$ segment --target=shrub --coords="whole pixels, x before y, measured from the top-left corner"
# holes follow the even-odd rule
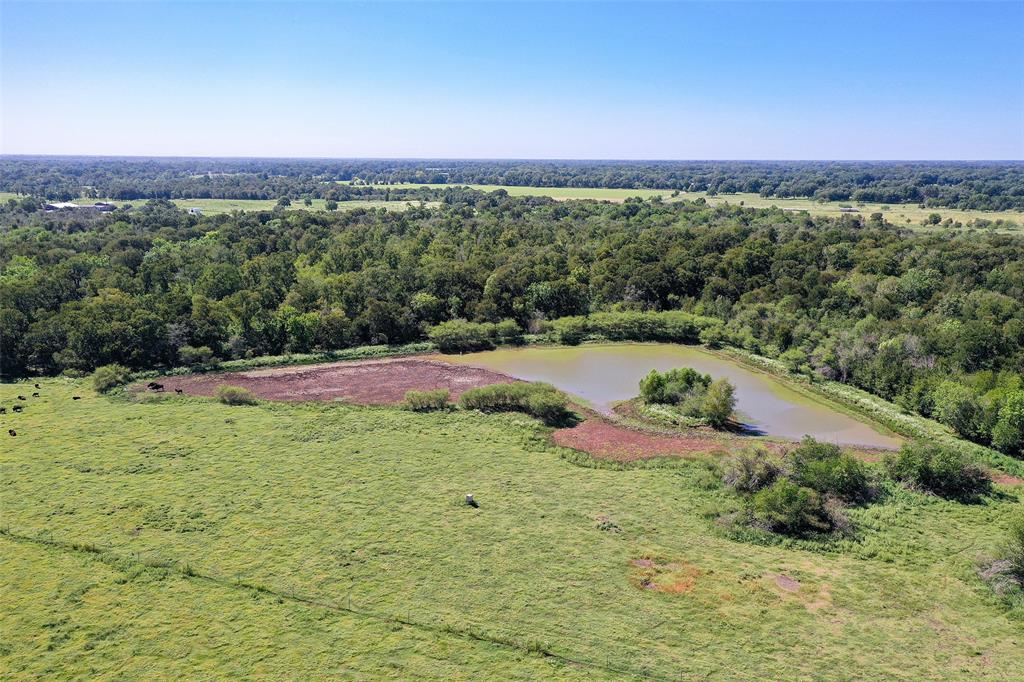
[[[1024,455],[1024,391],[1015,391],[1009,395],[1003,403],[998,412],[998,419],[992,431],[992,443],[993,447],[1005,453],[1016,456]]]
[[[700,415],[708,421],[714,428],[721,428],[727,423],[735,408],[735,390],[732,384],[726,379],[720,379],[713,382],[708,386],[701,402]]]
[[[496,384],[471,389],[460,395],[459,404],[463,409],[475,409],[488,412],[513,411],[523,412],[539,418],[547,424],[554,426],[565,424],[572,420],[572,412],[568,409],[566,397],[551,385],[542,383],[513,382],[515,383]]]
[[[256,405],[258,401],[254,394],[250,391],[241,387],[226,385],[220,385],[216,391],[216,397],[219,402],[228,405]]]
[[[724,379],[713,381],[709,375],[702,374],[691,368],[685,367],[668,370],[664,373],[653,370],[641,380],[639,387],[641,400],[647,404],[675,405],[682,416],[702,419],[715,428],[720,428],[725,425],[732,414],[735,405],[734,388],[731,383]]]
[[[424,391],[412,390],[406,392],[405,397],[405,407],[410,410],[421,412],[444,410],[448,408],[450,393],[448,389],[437,389]]]
[[[1024,582],[1024,513],[1019,513],[1011,522],[1009,534],[1002,550],[1002,557],[1009,562],[1009,572],[1019,581]]]
[[[927,443],[918,442],[905,445],[897,455],[886,457],[885,464],[888,474],[898,481],[945,498],[966,500],[991,491],[991,479],[987,471],[955,449]]]
[[[577,345],[582,342],[588,333],[588,325],[586,317],[576,316],[560,318],[551,322],[547,325],[552,329],[560,343],[568,345]]]
[[[711,383],[710,376],[702,374],[688,367],[667,370],[663,373],[653,370],[639,383],[640,396],[646,403],[679,404],[696,392],[703,392]]]
[[[186,345],[179,348],[179,356],[183,364],[191,366],[211,366],[215,364],[213,351],[207,346],[194,347]]]
[[[452,320],[427,328],[427,335],[431,342],[435,343],[442,352],[449,353],[490,349],[494,346],[492,338],[493,326],[489,324],[469,322],[465,320]]]
[[[100,393],[104,393],[117,386],[122,385],[128,381],[131,373],[129,369],[119,364],[111,364],[99,367],[92,373],[91,382],[94,389]]]
[[[680,311],[660,312],[609,312],[595,313],[589,316],[574,316],[555,319],[547,325],[555,334],[560,342],[571,345],[578,344],[589,335],[602,336],[611,340],[658,341],[692,344],[702,342],[701,333],[713,325],[721,325],[720,321]]]
[[[973,390],[954,381],[943,381],[933,392],[933,415],[936,420],[951,427],[962,437],[972,440],[976,440],[984,434],[983,417],[983,408],[977,395]]]
[[[427,336],[443,353],[462,352],[492,349],[498,343],[522,343],[522,329],[512,320],[504,320],[498,323],[479,323],[462,320],[452,320],[427,328]]]
[[[724,483],[738,492],[747,493],[755,493],[773,484],[783,473],[781,463],[767,451],[761,448],[756,448],[736,454],[726,462],[723,478]]]
[[[819,532],[827,532],[833,527],[825,509],[821,496],[817,491],[799,485],[787,479],[783,478],[754,494],[751,501],[751,514],[756,525],[770,531],[799,536]]]
[[[792,461],[794,480],[801,485],[815,490],[823,494],[834,496],[848,502],[860,502],[870,498],[871,488],[866,466],[853,456],[842,451],[837,445],[819,442],[810,437],[805,437],[799,446],[790,453]]]

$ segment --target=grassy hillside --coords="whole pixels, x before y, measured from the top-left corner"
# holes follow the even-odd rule
[[[339,405],[277,404],[233,408],[202,399],[161,398],[141,403],[93,395],[81,382],[48,379],[22,415],[3,415],[0,580],[7,610],[0,668],[18,677],[122,675],[126,677],[355,675],[409,677],[523,677],[648,675],[655,678],[1009,679],[1024,666],[1024,628],[975,576],[974,556],[994,549],[1011,508],[1022,506],[1021,488],[1006,488],[983,504],[964,505],[896,490],[883,504],[852,512],[861,536],[826,547],[792,541],[767,546],[730,539],[711,518],[733,502],[701,462],[623,469],[579,467],[547,444],[538,424],[518,415],[426,414]],[[28,384],[0,384],[0,404],[9,406]],[[470,491],[481,502],[476,510],[461,503]]]

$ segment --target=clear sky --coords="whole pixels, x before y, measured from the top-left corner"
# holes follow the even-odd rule
[[[59,3],[3,1],[0,11],[0,149],[1,153],[369,157],[710,159],[1024,159],[1024,2],[587,3],[504,3],[184,2]]]

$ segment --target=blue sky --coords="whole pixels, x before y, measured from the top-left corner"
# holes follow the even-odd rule
[[[180,3],[4,2],[0,11],[0,153],[376,157],[704,159],[1024,159],[1024,2],[572,3]]]

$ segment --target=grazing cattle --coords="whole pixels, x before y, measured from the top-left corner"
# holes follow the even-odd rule
[[[175,388],[175,393],[181,395],[179,394],[183,394],[183,390],[179,388]]]
[[[0,414],[6,414],[6,408],[4,407],[0,407]]]
[[[17,436],[17,434],[13,429],[9,429],[8,431],[9,435],[13,437]]]
[[[38,392],[34,392],[32,395],[32,397],[40,397],[40,393]]]
[[[164,391],[164,385],[156,382],[151,382],[146,386],[154,391]]]
[[[79,396],[73,396],[72,399],[76,401],[81,399],[81,397]]]
[[[26,401],[27,399],[26,397],[22,395],[18,395],[17,398],[17,399],[22,401]]]
[[[41,388],[40,384],[36,383],[34,384],[34,388],[39,389]]]
[[[16,405],[12,408],[14,412],[22,412],[24,408],[23,407],[19,405]]]

